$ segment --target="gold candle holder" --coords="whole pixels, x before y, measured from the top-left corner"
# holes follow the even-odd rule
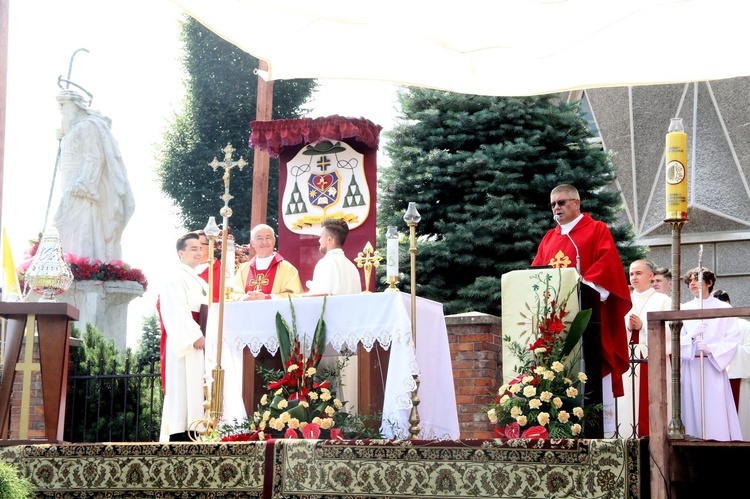
[[[395,292],[399,291],[395,284],[399,282],[398,276],[388,276],[387,279],[389,286],[385,291],[386,292]]]
[[[417,313],[416,308],[416,255],[417,251],[416,242],[416,225],[421,219],[421,215],[417,212],[416,203],[410,202],[407,210],[404,216],[404,220],[409,227],[410,231],[411,293],[411,319],[412,339],[414,348],[415,360],[416,356],[417,337],[416,320]],[[409,439],[417,439],[421,429],[419,426],[420,419],[417,407],[421,401],[418,397],[419,384],[420,386],[419,374],[413,374],[413,378],[415,383],[415,388],[412,394],[412,407],[409,420],[411,424],[409,431],[411,435]]]

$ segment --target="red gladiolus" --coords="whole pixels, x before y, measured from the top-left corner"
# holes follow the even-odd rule
[[[321,431],[320,426],[314,423],[309,423],[302,428],[302,434],[305,439],[319,439]]]

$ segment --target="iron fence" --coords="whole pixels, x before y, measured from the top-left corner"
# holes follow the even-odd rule
[[[64,437],[67,442],[75,443],[96,442],[149,442],[158,441],[160,425],[162,403],[161,376],[158,362],[154,361],[132,365],[129,358],[122,363],[116,361],[82,362],[77,364],[69,378]]]

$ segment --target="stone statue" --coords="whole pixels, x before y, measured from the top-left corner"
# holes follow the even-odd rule
[[[134,210],[134,200],[119,148],[110,128],[111,120],[89,107],[80,94],[71,90],[63,90],[57,97],[62,117],[59,169],[61,178],[62,196],[53,222],[60,235],[63,251],[79,257],[88,257],[103,261],[118,260],[122,259],[121,235]]]

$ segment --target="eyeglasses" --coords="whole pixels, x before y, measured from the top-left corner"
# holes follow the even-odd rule
[[[575,199],[570,198],[572,199],[563,199],[551,202],[549,206],[550,206],[551,210],[555,208],[555,206],[559,206],[561,207],[565,205],[567,201],[574,201]]]

